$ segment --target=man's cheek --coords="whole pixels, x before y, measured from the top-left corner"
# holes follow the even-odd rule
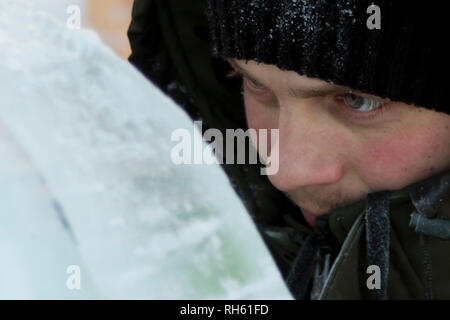
[[[372,187],[378,189],[396,190],[427,177],[431,174],[430,169],[433,168],[432,161],[433,162],[436,145],[432,145],[432,136],[415,134],[411,133],[412,134],[394,135],[381,139],[368,141],[363,144],[361,156],[359,162],[359,171],[364,177],[365,181],[371,181]]]

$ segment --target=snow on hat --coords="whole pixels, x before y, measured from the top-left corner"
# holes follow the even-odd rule
[[[208,13],[214,54],[219,57],[252,60],[277,66],[281,69],[295,71],[302,75],[320,79],[382,97],[449,113],[448,101],[444,91],[447,87],[446,72],[448,68],[445,45],[446,40],[441,37],[447,29],[443,15],[445,11],[440,4],[426,1],[388,0],[369,1],[360,0],[208,0]],[[374,25],[375,13],[373,3],[379,8],[379,25]]]

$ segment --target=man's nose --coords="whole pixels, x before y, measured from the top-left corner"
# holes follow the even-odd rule
[[[322,108],[312,103],[294,104],[296,105],[280,106],[278,122],[279,134],[279,140],[273,144],[272,151],[279,151],[279,168],[277,173],[268,177],[273,185],[282,191],[290,191],[300,187],[337,183],[342,177],[344,173],[344,159],[343,155],[346,151],[341,149],[345,144],[342,139],[338,123]]]

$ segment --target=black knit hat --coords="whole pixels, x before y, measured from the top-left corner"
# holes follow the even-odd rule
[[[281,69],[295,71],[302,75],[321,79],[395,101],[399,101],[449,113],[448,101],[444,92],[448,85],[447,71],[449,66],[446,45],[448,38],[443,2],[392,0],[367,1],[363,0],[209,0],[208,9],[214,53],[218,57],[252,60],[277,66]],[[380,8],[381,29],[369,29],[367,21],[374,11],[367,10],[373,3]]]

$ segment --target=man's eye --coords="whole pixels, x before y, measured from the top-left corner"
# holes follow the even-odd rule
[[[350,93],[348,93],[344,95],[344,101],[346,105],[356,111],[361,112],[369,112],[374,110],[382,106],[382,103],[378,101],[371,99],[366,98]]]
[[[265,89],[265,86],[258,82],[249,78],[246,78],[246,79],[250,86],[256,89]]]

